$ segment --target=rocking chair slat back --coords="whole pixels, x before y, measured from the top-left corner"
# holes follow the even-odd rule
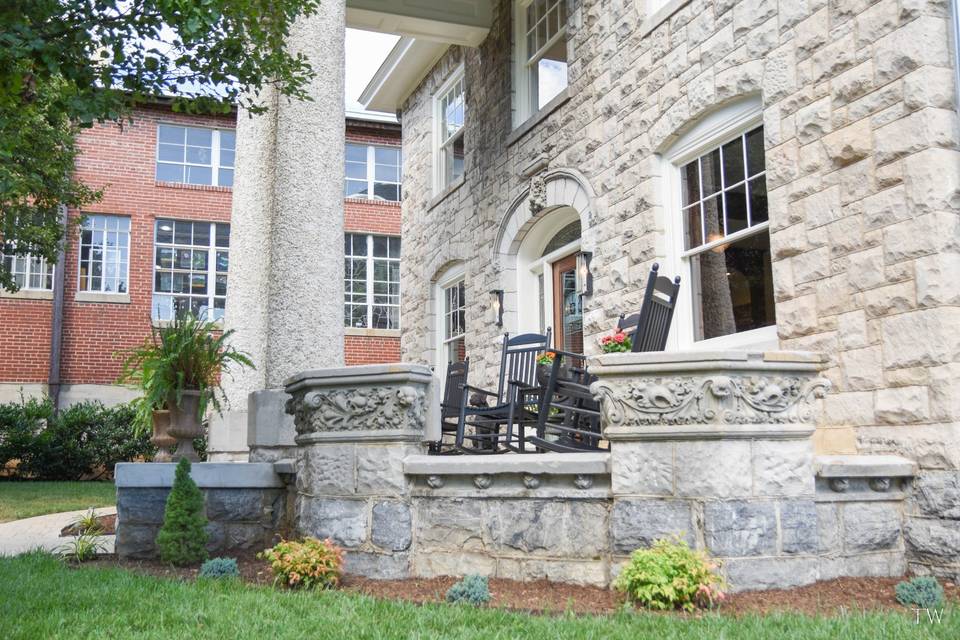
[[[441,405],[441,411],[443,416],[458,416],[459,414],[463,396],[463,387],[467,384],[469,368],[469,357],[463,361],[449,363],[447,367],[443,401]]]
[[[551,330],[548,328],[546,335],[536,334],[522,334],[511,338],[509,333],[505,334],[502,355],[498,388],[498,401],[505,404],[511,400],[508,396],[511,382],[518,382],[527,386],[534,386],[536,381],[537,358],[548,349],[550,344]]]
[[[632,336],[632,352],[661,351],[665,349],[680,286],[680,276],[676,276],[671,283],[669,277],[658,275],[659,265],[655,263],[651,270],[641,307]],[[621,321],[628,321],[633,317],[625,319],[621,315]]]

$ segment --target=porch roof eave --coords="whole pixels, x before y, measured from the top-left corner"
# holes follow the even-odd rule
[[[358,101],[368,110],[390,113],[396,113],[404,102],[446,51],[450,44],[407,37],[401,37],[362,92]]]

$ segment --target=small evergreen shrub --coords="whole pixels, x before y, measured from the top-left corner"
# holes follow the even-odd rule
[[[896,600],[906,606],[915,606],[921,608],[931,609],[943,607],[945,600],[944,590],[934,576],[922,576],[898,583],[895,588]]]
[[[711,607],[723,601],[725,596],[722,590],[725,586],[722,578],[714,572],[719,567],[702,552],[690,549],[685,541],[677,537],[671,540],[665,539],[656,540],[651,548],[635,550],[614,583],[616,589],[627,594],[629,598],[643,606],[653,609],[663,610],[679,608],[690,611],[699,606]]]
[[[307,537],[302,542],[292,541],[282,541],[270,549],[265,550],[256,557],[269,561],[276,583],[292,588],[333,588],[339,584],[343,563],[342,550],[329,539],[321,541],[315,538]]]
[[[208,537],[205,527],[207,520],[205,516],[202,493],[190,476],[191,465],[187,459],[181,459],[176,469],[175,478],[172,489],[167,499],[163,523],[155,541],[163,561],[179,567],[199,563],[207,559],[206,545]]]
[[[220,579],[235,578],[239,578],[240,574],[237,562],[234,558],[219,557],[205,561],[200,568],[199,576],[203,578]]]
[[[447,591],[446,596],[447,602],[456,603],[468,603],[477,606],[481,606],[487,603],[491,600],[491,596],[487,577],[478,575],[468,575],[456,583]]]

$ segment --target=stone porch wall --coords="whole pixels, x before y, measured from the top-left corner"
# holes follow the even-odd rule
[[[432,282],[447,264],[465,262],[469,322],[466,345],[478,383],[493,381],[500,332],[488,314],[488,290],[504,288],[494,256],[495,240],[510,206],[530,184],[527,168],[539,164],[538,172],[575,167],[595,194],[583,243],[593,250],[594,295],[585,301],[587,350],[596,348],[592,339],[612,327],[618,313],[635,309],[651,262],[664,258],[664,187],[657,153],[704,115],[738,97],[759,93],[763,108],[776,307],[781,348],[827,352],[832,358],[824,374],[834,383],[814,442],[819,453],[899,453],[918,461],[923,469],[956,471],[960,465],[960,294],[954,280],[960,268],[960,163],[946,0],[692,0],[647,34],[642,28],[645,2],[585,0],[569,3],[569,98],[522,136],[511,135],[510,2],[501,0],[494,6],[494,28],[479,49],[451,48],[403,106],[405,170],[402,358],[432,364]],[[431,198],[432,94],[461,60],[465,64],[468,113],[465,132],[466,170],[464,182],[440,200]],[[519,301],[507,296],[508,317]]]

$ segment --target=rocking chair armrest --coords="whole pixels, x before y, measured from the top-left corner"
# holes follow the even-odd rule
[[[585,360],[587,358],[586,354],[571,352],[563,350],[557,349],[549,349],[549,351],[557,355],[573,358]]]
[[[463,384],[462,388],[464,392],[471,391],[485,395],[493,397],[497,397],[498,394],[494,392],[467,384]]]

